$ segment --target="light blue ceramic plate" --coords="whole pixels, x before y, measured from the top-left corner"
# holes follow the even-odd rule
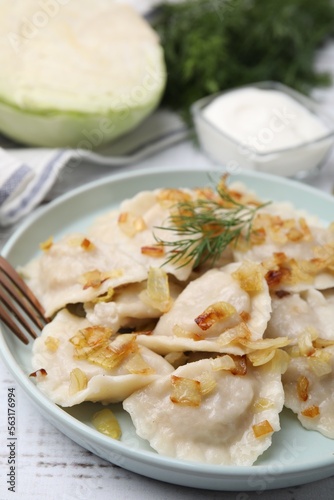
[[[52,403],[40,393],[28,376],[31,371],[31,346],[25,346],[17,340],[3,326],[0,337],[0,348],[3,361],[39,411],[62,432],[77,443],[99,456],[124,468],[152,478],[176,484],[207,489],[243,491],[279,488],[311,482],[334,474],[334,440],[330,440],[315,432],[304,430],[290,411],[284,411],[281,420],[282,430],[274,435],[272,445],[252,467],[215,466],[181,461],[159,456],[141,439],[137,438],[129,417],[118,404],[114,409],[122,426],[123,436],[120,442],[109,439],[95,430],[90,423],[92,413],[96,411],[98,404],[84,404],[66,411]],[[117,207],[121,201],[141,190],[162,187],[193,187],[211,184],[207,170],[157,169],[156,171],[144,170],[118,174],[82,187],[60,198],[32,217],[20,227],[4,248],[3,253],[14,265],[24,264],[36,254],[39,242],[43,241],[53,234],[55,238],[70,231],[83,229],[101,212]],[[292,200],[297,207],[308,209],[326,222],[334,218],[334,202],[331,197],[304,185],[285,179],[257,173],[243,172],[232,177],[243,181],[262,198],[276,200]]]

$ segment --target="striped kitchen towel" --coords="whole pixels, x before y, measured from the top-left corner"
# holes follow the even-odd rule
[[[0,147],[0,225],[9,225],[15,222],[28,213],[41,202],[54,183],[59,173],[71,156],[71,152],[67,150],[54,150],[36,155],[33,164],[29,164],[15,157],[16,156]]]

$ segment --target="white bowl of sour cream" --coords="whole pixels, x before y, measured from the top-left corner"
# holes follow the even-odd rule
[[[206,97],[194,103],[192,107],[192,113],[196,130],[201,147],[214,162],[224,166],[228,172],[235,172],[241,167],[289,177],[303,177],[321,167],[327,158],[333,145],[334,137],[334,118],[321,109],[319,104],[296,91],[277,82],[261,82]]]

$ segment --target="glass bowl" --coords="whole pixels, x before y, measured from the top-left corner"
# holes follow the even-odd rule
[[[328,158],[334,142],[334,118],[325,112],[318,103],[298,92],[280,83],[267,81],[248,85],[205,97],[197,101],[192,105],[191,110],[200,146],[210,159],[216,163],[225,167],[227,171],[231,173],[236,172],[239,168],[243,168],[265,172],[288,177],[302,178],[314,173],[322,167]],[[242,140],[238,141],[209,120],[205,115],[205,109],[213,101],[222,95],[249,87],[267,90],[277,90],[292,98],[323,124],[326,130],[321,136],[294,146],[284,148],[261,151]],[[269,127],[265,127],[268,136]],[[284,123],[284,116],[282,115],[282,123]],[[264,131],[264,127],[259,132]]]

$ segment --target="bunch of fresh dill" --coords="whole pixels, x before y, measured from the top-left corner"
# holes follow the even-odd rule
[[[168,74],[167,86],[162,105],[181,111],[188,119],[190,105],[199,98],[218,91],[253,82],[268,80],[279,81],[307,94],[315,86],[327,84],[331,81],[328,74],[316,72],[314,65],[316,50],[333,34],[334,24],[334,0],[186,0],[176,4],[161,4],[154,26],[160,36],[165,55]]]

